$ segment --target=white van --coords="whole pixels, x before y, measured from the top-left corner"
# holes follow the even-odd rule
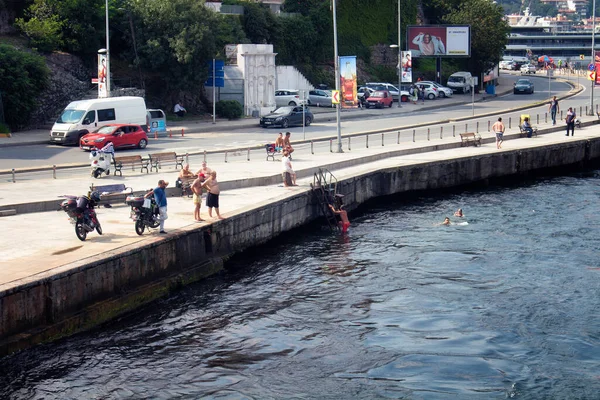
[[[456,72],[451,75],[448,79],[446,86],[450,88],[455,92],[464,93],[470,93],[473,78],[470,72],[459,71],[461,72]]]
[[[75,101],[70,103],[61,114],[53,126],[49,136],[52,143],[65,144],[79,144],[80,138],[84,135],[108,124],[132,124],[141,125],[143,129],[147,131],[147,114],[145,102],[142,97],[122,96],[124,97],[115,97]]]

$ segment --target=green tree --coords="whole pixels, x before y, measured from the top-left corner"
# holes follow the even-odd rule
[[[508,41],[508,36],[510,29],[507,22],[505,21],[502,7],[487,0],[464,0],[457,9],[452,11],[444,17],[444,22],[449,24],[460,25],[470,25],[471,29],[471,57],[467,60],[468,70],[477,76],[490,70],[499,62]]]
[[[15,24],[28,38],[30,42],[30,46],[44,52],[50,52],[61,48],[63,44],[62,30],[63,25],[48,2],[36,0],[29,8],[26,12],[26,18],[20,18],[16,19]]]
[[[37,100],[39,93],[48,87],[49,81],[49,71],[45,63],[44,58],[38,55],[20,51],[11,46],[0,44],[0,90],[4,107],[6,123],[14,129],[26,126],[32,113],[37,108]]]

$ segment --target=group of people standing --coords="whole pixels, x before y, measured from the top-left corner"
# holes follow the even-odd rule
[[[179,177],[181,179],[189,179],[195,177],[194,181],[191,183],[190,187],[193,197],[193,202],[195,206],[194,213],[194,219],[199,222],[204,221],[201,217],[200,212],[202,200],[202,193],[203,189],[206,190],[206,205],[208,208],[208,214],[211,219],[212,217],[212,211],[214,207],[218,219],[223,219],[220,214],[219,209],[219,198],[220,190],[217,178],[217,172],[207,167],[206,161],[202,161],[202,167],[194,174],[189,169],[189,164],[186,164],[180,172]]]

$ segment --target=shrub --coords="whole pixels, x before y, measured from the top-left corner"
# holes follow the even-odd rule
[[[215,107],[217,115],[223,118],[227,118],[231,120],[240,118],[243,114],[243,107],[238,101],[234,100],[222,100],[217,102]]]
[[[0,123],[0,134],[11,133],[10,129],[6,124]]]

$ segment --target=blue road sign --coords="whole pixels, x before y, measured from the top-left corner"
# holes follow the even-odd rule
[[[205,86],[208,87],[216,86],[217,87],[224,87],[224,77],[216,77],[215,80],[216,85],[213,85],[213,78],[211,75],[205,82]]]
[[[596,66],[592,63],[591,62],[588,66],[588,70],[590,71],[594,71],[595,67]]]
[[[207,61],[209,69],[209,73],[208,78],[205,82],[205,86],[211,87],[213,86],[220,87],[224,87],[224,60],[214,60],[214,66],[215,68],[213,72],[213,60]],[[214,85],[213,83],[213,76],[215,79]]]

